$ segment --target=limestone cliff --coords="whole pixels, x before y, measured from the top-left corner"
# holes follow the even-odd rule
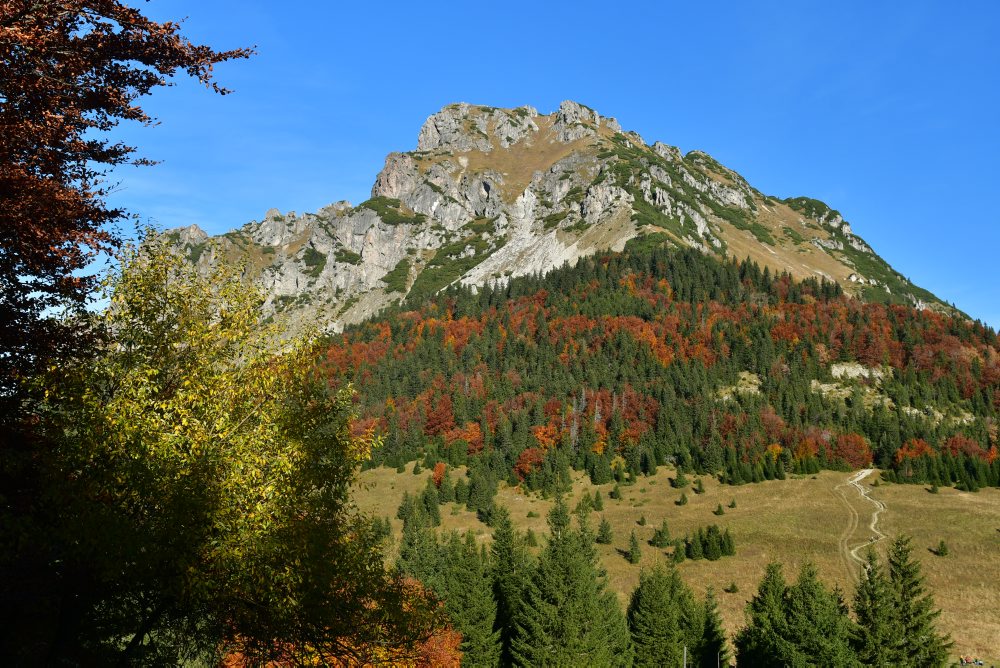
[[[923,307],[948,308],[931,294],[911,284],[874,253],[839,214],[821,202],[807,198],[778,199],[759,192],[738,175],[699,150],[683,155],[677,148],[657,142],[649,146],[635,132],[623,132],[618,122],[576,102],[564,102],[554,114],[541,115],[532,107],[504,109],[463,104],[450,105],[428,118],[419,133],[416,151],[390,154],[375,180],[370,199],[355,206],[340,201],[314,213],[268,211],[264,218],[212,239],[195,227],[166,232],[199,267],[242,258],[268,295],[267,311],[287,315],[292,328],[308,323],[335,330],[362,319],[403,298],[426,298],[454,281],[474,285],[547,270],[601,250],[622,250],[628,242],[690,246],[720,257],[746,258],[798,277],[821,277],[841,283],[847,290],[870,300],[906,303]]]

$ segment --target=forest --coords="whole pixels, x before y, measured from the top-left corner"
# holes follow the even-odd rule
[[[825,586],[813,565],[805,562],[794,582],[787,582],[780,564],[770,563],[746,609],[746,623],[730,643],[720,617],[713,588],[697,598],[674,566],[658,563],[643,571],[624,611],[610,588],[593,545],[601,541],[601,530],[595,533],[590,526],[591,504],[581,503],[572,514],[560,496],[548,516],[549,533],[536,558],[533,554],[534,537],[515,530],[506,507],[497,506],[492,513],[493,536],[489,548],[478,544],[474,533],[437,535],[432,528],[439,523],[436,494],[432,491],[417,499],[406,499],[400,510],[404,525],[396,568],[420,580],[438,595],[457,633],[461,665],[718,666],[731,665],[736,651],[740,665],[907,666],[943,665],[952,642],[935,628],[938,612],[907,537],[893,541],[883,562],[870,550],[850,605],[843,591]],[[633,532],[628,558],[639,549]],[[652,542],[668,531],[665,523]],[[683,554],[683,547],[675,543],[675,554]]]
[[[433,299],[412,300],[329,340],[320,360],[325,375],[359,389],[357,431],[384,434],[384,443],[365,466],[399,466],[418,457],[429,468],[439,461],[470,465],[473,486],[504,481],[553,494],[563,488],[568,470],[585,470],[595,484],[635,479],[667,464],[736,485],[828,468],[846,470],[875,464],[891,481],[951,485],[970,491],[1000,484],[997,413],[1000,409],[1000,340],[992,329],[963,317],[896,305],[869,304],[849,296],[835,283],[814,280],[798,281],[747,262],[720,262],[696,252],[637,244],[622,253],[603,254],[541,276],[515,278],[503,286],[451,287]],[[832,375],[837,365],[861,370],[852,380]]]

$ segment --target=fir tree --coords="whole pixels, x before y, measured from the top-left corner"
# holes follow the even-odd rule
[[[427,516],[430,526],[440,526],[441,522],[439,495],[438,490],[431,478],[428,478],[425,488],[420,498],[420,502]]]
[[[517,633],[513,643],[514,664],[530,666],[547,665],[576,665],[627,666],[632,662],[631,645],[624,617],[613,593],[607,590],[604,572],[598,568],[596,555],[589,532],[583,527],[579,530],[571,529],[565,502],[559,498],[549,515],[550,534],[548,543],[540,555],[538,565],[526,589],[523,604],[517,616]]]
[[[650,542],[651,545],[658,548],[667,548],[671,543],[669,531],[666,519],[663,519],[660,527],[656,529]]]
[[[464,663],[477,666],[493,666],[499,662],[501,651],[500,630],[495,628],[497,605],[488,571],[481,558],[472,533],[468,532],[463,542],[456,532],[451,535],[447,544],[443,546],[441,564],[443,571],[441,578],[445,585],[437,590],[444,600],[445,608],[456,629],[462,634],[461,648]]]
[[[679,666],[682,658],[683,638],[680,627],[679,612],[674,600],[671,578],[677,578],[676,571],[667,572],[662,566],[656,566],[650,571],[642,571],[637,588],[633,591],[627,613],[628,624],[635,653],[635,666]]]
[[[604,510],[603,499],[600,490],[597,490],[593,498],[592,506],[594,510],[600,512]]]
[[[866,561],[861,570],[860,579],[854,598],[854,609],[858,626],[853,645],[858,659],[866,665],[877,666],[888,666],[894,663],[892,648],[897,641],[900,633],[895,615],[893,596],[889,581],[873,550],[869,550]]]
[[[500,632],[501,652],[501,665],[510,665],[512,661],[511,647],[516,630],[515,619],[520,608],[524,592],[531,569],[530,559],[513,526],[507,508],[503,506],[497,506],[494,514],[493,541],[491,548],[491,574],[493,586],[493,592],[497,607],[495,628]]]
[[[901,536],[893,541],[888,552],[888,569],[890,586],[893,594],[896,621],[898,625],[897,641],[894,645],[891,659],[898,665],[938,666],[946,663],[948,650],[952,645],[950,638],[937,632],[935,624],[940,612],[935,606],[932,595],[926,589],[919,562],[913,559],[910,537]]]
[[[626,555],[627,560],[632,564],[638,564],[641,559],[641,549],[635,531],[633,530],[630,537],[630,542],[628,551]]]
[[[704,558],[704,548],[702,538],[699,533],[685,538],[686,548],[686,557],[693,560],[698,560]]]
[[[758,587],[758,591],[747,605],[746,612],[747,624],[736,636],[735,644],[738,658],[741,663],[749,666],[794,665],[792,648],[786,639],[788,635],[788,625],[785,608],[785,598],[787,586],[780,564],[772,563],[767,566],[765,574]]]
[[[807,562],[802,568],[795,584],[788,588],[786,596],[786,616],[788,627],[787,643],[795,647],[791,665],[802,665],[809,663],[825,666],[859,666],[851,646],[853,624],[847,615],[846,607],[837,595],[831,592],[819,581],[816,568]]]
[[[728,666],[731,658],[728,645],[727,638],[713,590],[711,586],[707,590],[704,608],[704,628],[702,638],[698,648],[698,653],[700,657],[700,665],[704,668],[716,668],[720,666]]]
[[[595,541],[600,544],[611,544],[613,541],[613,535],[611,523],[606,518],[602,517]]]

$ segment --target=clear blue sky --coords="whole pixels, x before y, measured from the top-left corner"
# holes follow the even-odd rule
[[[268,208],[309,212],[338,199],[364,200],[387,152],[413,149],[423,119],[446,104],[461,101],[499,106],[530,104],[547,114],[566,98],[583,102],[652,140],[706,151],[767,193],[783,197],[805,195],[821,199],[840,210],[862,236],[900,272],[979,319],[1000,328],[1000,212],[997,162],[1000,144],[1000,2],[567,2],[492,3],[152,0],[144,9],[157,19],[186,18],[186,35],[217,48],[257,45],[259,56],[219,67],[219,80],[237,92],[218,98],[189,83],[157,91],[145,106],[162,121],[155,129],[122,128],[122,134],[161,166],[120,170],[116,201],[163,228],[195,223],[216,234],[260,218]]]

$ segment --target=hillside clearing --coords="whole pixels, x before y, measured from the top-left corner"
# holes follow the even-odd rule
[[[682,507],[674,504],[682,492],[670,486],[674,471],[661,467],[657,474],[622,488],[622,500],[610,499],[613,484],[593,486],[584,475],[576,474],[568,502],[572,509],[585,492],[601,491],[605,511],[590,514],[594,529],[603,514],[615,528],[613,545],[596,545],[611,586],[624,604],[638,581],[640,569],[670,558],[647,542],[665,517],[673,538],[714,523],[731,530],[736,542],[736,556],[713,561],[686,561],[679,566],[683,579],[699,592],[713,585],[727,630],[732,635],[744,623],[743,608],[754,593],[768,561],[780,561],[791,578],[805,560],[814,562],[823,580],[852,596],[858,565],[844,556],[853,548],[866,546],[872,533],[873,502],[881,502],[886,508],[878,513],[876,528],[889,537],[905,532],[913,536],[916,553],[942,613],[939,626],[955,640],[955,653],[974,654],[995,663],[1000,662],[994,642],[1000,635],[1000,584],[996,577],[997,558],[1000,553],[1000,490],[986,489],[974,494],[945,489],[932,496],[923,486],[882,484],[873,488],[874,476],[857,477],[856,484],[868,494],[841,493],[857,474],[826,471],[819,474],[740,486],[726,486],[704,477],[705,494],[695,494],[691,487],[684,490],[690,502]],[[404,492],[417,493],[425,486],[430,470],[413,476],[411,463],[403,475],[384,467],[363,472],[354,498],[362,511],[390,517],[397,537],[402,527],[395,514]],[[512,519],[521,531],[532,530],[540,539],[546,532],[546,515],[553,502],[502,485],[496,500],[510,509]],[[471,529],[484,542],[491,531],[463,507],[448,503],[442,510],[442,531]],[[642,561],[633,567],[622,555],[633,527],[642,542]],[[952,550],[948,557],[936,557],[929,550],[943,538]],[[727,507],[733,500],[737,505],[718,517],[711,512],[720,504]],[[735,582],[738,592],[725,594],[721,589]],[[646,525],[637,524],[645,515]],[[881,552],[885,540],[876,546]]]

